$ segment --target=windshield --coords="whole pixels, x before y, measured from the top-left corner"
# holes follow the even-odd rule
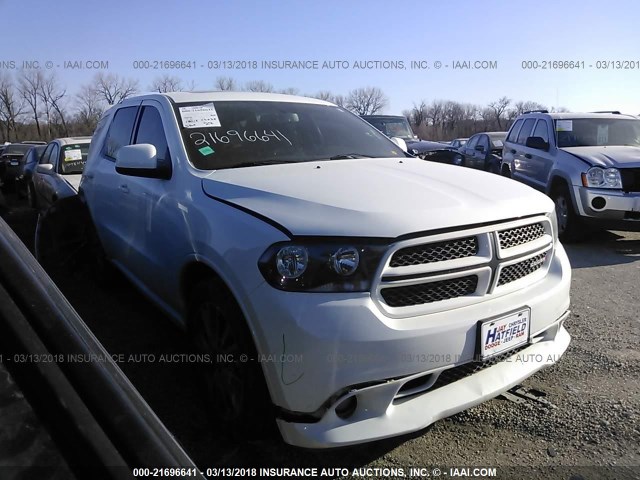
[[[86,163],[88,151],[91,143],[79,143],[77,144],[63,145],[60,155],[59,164],[60,165],[59,169],[61,174],[81,174]]]
[[[405,117],[376,117],[364,116],[363,118],[383,133],[389,137],[398,137],[407,140],[415,140],[413,132],[408,121]]]
[[[33,145],[23,144],[11,144],[6,147],[2,152],[3,155],[8,155],[21,157],[23,155],[31,148],[33,147]]]
[[[631,145],[636,146],[640,145],[640,120],[632,119],[600,118],[586,118],[584,119],[557,119],[554,121],[557,138],[558,147],[605,146],[612,146]]]
[[[182,125],[182,135],[189,156],[196,169],[212,170],[281,163],[291,163],[349,158],[378,157],[405,157],[404,152],[392,142],[366,123],[340,107],[301,103],[261,101],[220,101],[211,103],[183,104],[176,106],[176,113]]]

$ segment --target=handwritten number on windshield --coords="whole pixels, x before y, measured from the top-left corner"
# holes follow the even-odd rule
[[[209,146],[212,144],[227,144],[233,142],[243,142],[247,141],[252,143],[258,141],[265,142],[274,141],[287,141],[292,147],[292,143],[280,130],[263,130],[261,134],[257,130],[251,131],[245,130],[241,131],[235,130],[227,130],[224,134],[216,132],[207,132],[206,134],[202,132],[193,132],[188,136],[193,140],[195,147],[200,147],[204,145]]]

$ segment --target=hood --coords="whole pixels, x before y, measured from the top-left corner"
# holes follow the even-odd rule
[[[207,195],[256,213],[281,225],[293,235],[306,236],[341,236],[394,238],[402,235],[431,230],[495,221],[552,211],[553,203],[546,196],[527,186],[500,176],[466,168],[428,162],[413,158],[359,159],[263,166],[221,170],[210,173],[202,181],[203,190]]]
[[[614,167],[619,168],[640,168],[640,147],[632,146],[587,146],[583,147],[565,147],[561,149],[582,159],[594,166],[600,166],[606,168]]]
[[[63,175],[62,177],[71,187],[76,193],[78,192],[80,183],[82,176],[82,174],[66,174],[68,175]]]

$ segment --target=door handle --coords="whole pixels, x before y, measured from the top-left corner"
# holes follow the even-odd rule
[[[515,154],[516,152],[516,150],[515,149],[511,149],[510,152],[511,154]]]
[[[125,184],[121,184],[120,186],[119,184],[119,189],[124,193],[129,193],[129,187]]]
[[[523,155],[526,157],[524,158],[531,159],[532,157],[532,155],[527,153],[528,154]]]

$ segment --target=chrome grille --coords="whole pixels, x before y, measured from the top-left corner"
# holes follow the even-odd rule
[[[545,231],[544,226],[540,223],[533,224],[502,231],[498,233],[499,237],[500,247],[504,249],[515,247],[539,239],[545,235]]]
[[[542,267],[546,259],[547,252],[545,252],[518,263],[504,267],[501,271],[498,283],[498,287],[522,278],[536,271]]]
[[[478,243],[475,236],[447,241],[420,245],[401,249],[394,254],[390,262],[390,267],[400,267],[425,264],[474,256],[478,253]]]
[[[468,276],[420,284],[410,285],[398,287],[390,287],[381,289],[381,295],[387,305],[391,307],[404,307],[431,303],[460,297],[474,293],[477,287],[478,279],[477,275],[468,275]]]

